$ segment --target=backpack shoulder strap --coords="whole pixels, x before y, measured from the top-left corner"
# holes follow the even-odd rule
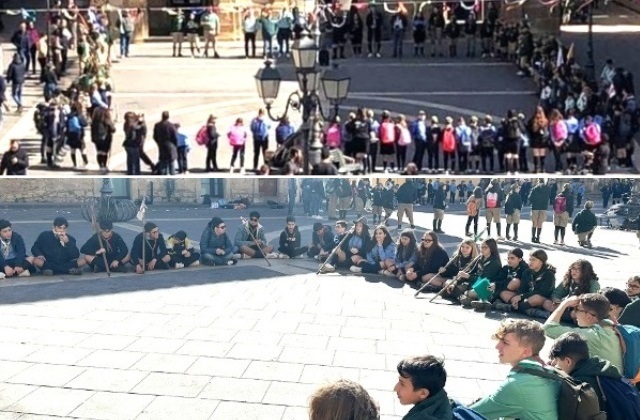
[[[562,381],[568,377],[564,372],[558,371],[553,373],[543,368],[543,370],[536,369],[525,367],[516,366],[511,369],[517,372],[528,374],[553,380],[558,381]]]

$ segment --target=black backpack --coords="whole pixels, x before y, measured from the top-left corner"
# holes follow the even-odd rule
[[[512,370],[519,372],[541,377],[560,382],[561,385],[558,397],[558,418],[562,420],[607,420],[607,414],[600,410],[598,397],[595,391],[591,385],[585,382],[579,382],[563,372],[558,370],[553,371],[519,367],[518,365]]]

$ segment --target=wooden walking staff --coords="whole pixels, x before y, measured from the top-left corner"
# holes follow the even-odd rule
[[[111,275],[110,269],[107,258],[106,253],[106,248],[104,247],[99,226],[96,220],[95,209],[95,203],[91,207],[91,221],[93,229],[97,237],[100,249],[104,249],[105,250],[102,254],[106,270],[108,277],[112,276]]]
[[[142,225],[142,265],[141,263],[142,271],[144,275],[146,266],[145,257],[145,250],[147,241],[145,236],[146,234],[144,227],[145,223],[145,217],[147,208],[146,203],[146,196],[143,196],[141,202],[139,210],[136,216],[137,219],[141,221]],[[137,266],[137,262],[133,262],[136,264]]]
[[[250,236],[250,237],[262,255],[264,259],[267,263],[270,268],[272,266],[270,262],[266,256],[262,248],[258,243],[257,239],[256,238],[251,231],[251,230],[248,225],[248,220],[243,217],[240,217],[244,227],[246,231]],[[262,226],[259,224],[256,232],[259,232],[259,230]]]
[[[340,241],[333,249],[332,251],[320,266],[316,274],[321,274],[324,267],[340,248],[345,241],[352,236],[355,230],[355,223],[354,226],[345,235]]]
[[[429,281],[424,284],[418,289],[414,295],[414,298],[417,298],[418,295],[433,282],[433,280],[441,276],[440,268],[437,274],[430,279]],[[442,271],[443,274],[455,260],[451,259],[445,266],[441,267]]]
[[[459,282],[462,278],[458,274],[449,284],[445,283],[440,291],[428,301],[432,303],[435,299],[443,294],[445,290],[452,286],[455,288]],[[475,269],[482,258],[482,255],[478,255],[474,260],[470,261],[467,265],[462,271],[468,274]]]

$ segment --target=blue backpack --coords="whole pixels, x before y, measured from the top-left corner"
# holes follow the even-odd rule
[[[604,377],[597,377],[598,382],[605,404],[607,416],[607,420],[617,420],[640,419],[640,395],[636,389],[630,384],[623,380]]]
[[[623,353],[624,370],[622,375],[626,378],[634,380],[633,382],[637,382],[640,378],[640,328],[632,325],[625,325],[619,324],[614,326],[614,329],[619,338]]]
[[[451,400],[453,419],[458,420],[487,420],[487,418],[473,410],[463,405],[455,400]]]
[[[82,127],[78,116],[74,114],[74,115],[69,116],[68,120],[67,121],[67,130],[71,133],[78,133],[82,131]]]

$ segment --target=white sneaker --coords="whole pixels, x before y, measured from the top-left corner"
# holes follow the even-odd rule
[[[381,54],[380,53],[376,53],[376,58],[381,58]]]
[[[6,275],[4,272],[0,272],[0,279],[5,279]]]
[[[245,169],[243,168],[240,169],[240,174],[243,175],[245,174]]]
[[[233,254],[232,258],[238,260],[243,258],[243,255],[239,253],[234,253],[236,254]]]
[[[325,264],[322,269],[321,271],[326,273],[335,272],[335,270],[336,270],[334,266],[330,264]]]
[[[278,258],[278,254],[273,252],[271,253],[269,253],[264,256],[268,259],[276,259]]]
[[[356,273],[360,273],[362,272],[362,268],[354,265],[350,267],[350,271]]]
[[[230,168],[229,173],[234,173],[234,168]]]
[[[190,266],[191,267],[196,267],[200,265],[200,262],[197,260],[193,262]]]
[[[176,263],[175,265],[175,269],[180,269],[184,268],[184,264],[182,263]]]
[[[31,274],[29,270],[25,270],[23,271],[17,276],[22,277],[30,277],[31,275]]]
[[[372,53],[368,53],[367,56],[367,58],[372,58],[373,56],[373,54]]]
[[[289,255],[288,255],[281,253],[279,255],[278,253],[278,258],[281,259],[290,259]]]

